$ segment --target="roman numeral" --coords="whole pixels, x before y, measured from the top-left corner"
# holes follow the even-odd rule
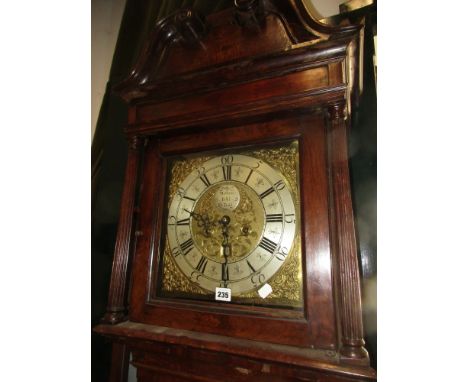
[[[180,245],[181,250],[185,253],[183,253],[184,256],[188,253],[193,249],[193,243],[194,245],[192,238],[188,239],[188,240],[181,244]]]
[[[294,214],[286,214],[285,217],[285,222],[288,223],[295,223]]]
[[[191,201],[195,202],[196,200],[187,196],[182,197],[188,200],[192,200]]]
[[[269,195],[276,190],[280,191],[284,189],[285,187],[285,183],[281,180],[277,182],[276,182],[273,187],[271,187],[265,191],[261,194],[260,195],[261,199],[262,199]]]
[[[206,187],[209,187],[211,184],[209,180],[206,175],[207,174],[204,174],[200,176],[201,181],[205,184]]]
[[[254,268],[248,260],[246,260],[246,261],[248,265],[252,271],[252,272],[256,272],[255,268]]]
[[[222,280],[225,281],[229,281],[229,268],[227,263],[222,263]]]
[[[208,260],[206,257],[202,256],[196,267],[196,268],[199,272],[203,274],[205,270]]]
[[[275,250],[277,246],[277,244],[265,237],[264,236],[259,244],[259,246],[267,251],[272,254]]]
[[[266,217],[266,222],[283,222],[283,215],[281,214],[267,214]]]
[[[179,225],[189,225],[189,222],[190,218],[186,218],[184,219],[178,220],[176,224]]]
[[[271,187],[265,191],[261,194],[259,195],[261,199],[262,199],[269,195],[273,192],[274,192],[274,188],[272,187]]]
[[[232,166],[230,165],[226,165],[228,166],[223,166],[223,174],[224,180],[231,180],[231,176]]]
[[[244,183],[247,184],[249,180],[251,175],[253,172],[253,170],[251,169]]]

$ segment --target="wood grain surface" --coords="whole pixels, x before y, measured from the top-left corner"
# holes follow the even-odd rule
[[[236,0],[232,8],[205,18],[189,9],[181,10],[156,24],[131,73],[115,90],[128,104],[128,122],[124,133],[131,139],[109,295],[108,311],[97,332],[127,346],[132,353],[139,381],[363,381],[376,380],[363,341],[360,283],[348,165],[347,132],[358,67],[357,50],[360,26],[330,27],[311,18],[300,0]],[[176,155],[244,147],[257,147],[292,139],[299,141],[303,283],[304,310],[294,312],[281,309],[159,297],[154,291],[159,272],[164,231],[168,161]]]

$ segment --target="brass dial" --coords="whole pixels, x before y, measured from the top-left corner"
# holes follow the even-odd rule
[[[258,158],[245,155],[226,155],[212,158],[190,173],[181,183],[170,205],[168,221],[168,239],[173,259],[184,275],[203,289],[214,291],[216,287],[229,287],[234,295],[258,289],[280,269],[292,248],[296,229],[296,212],[291,191],[282,174]]]

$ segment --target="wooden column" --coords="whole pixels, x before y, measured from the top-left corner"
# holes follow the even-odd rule
[[[115,324],[124,321],[127,314],[127,300],[126,295],[128,287],[128,267],[134,217],[134,211],[137,179],[138,174],[141,138],[135,136],[130,138],[129,145],[129,149],[123,190],[120,209],[120,218],[117,233],[109,292],[107,310],[102,323]]]
[[[335,230],[335,247],[337,252],[338,278],[341,327],[342,336],[340,353],[343,359],[352,364],[369,365],[369,360],[368,354],[364,347],[361,300],[361,296],[357,250],[352,203],[350,188],[350,182],[348,156],[347,128],[345,117],[345,101],[332,104],[328,106],[330,158]]]

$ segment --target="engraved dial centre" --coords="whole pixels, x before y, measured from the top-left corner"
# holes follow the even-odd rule
[[[257,247],[260,240],[265,223],[265,213],[261,201],[251,188],[238,182],[223,182],[207,189],[195,204],[194,212],[200,215],[207,216],[210,223],[210,228],[207,234],[204,226],[192,219],[191,228],[195,243],[202,255],[217,262],[223,262],[223,228],[220,222],[224,216],[229,218],[228,234],[231,248],[230,255],[228,259],[229,263],[237,261],[249,255],[251,251]]]

